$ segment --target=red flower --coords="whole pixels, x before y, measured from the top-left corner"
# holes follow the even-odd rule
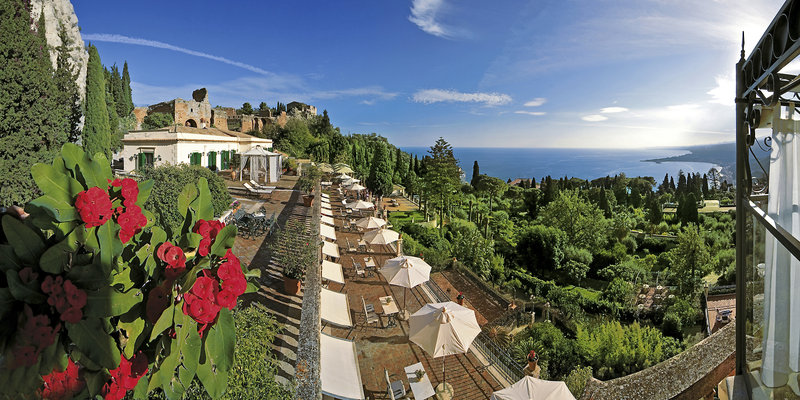
[[[126,178],[121,181],[122,192],[122,196],[127,200],[131,200],[136,201],[139,193],[138,184],[134,179]]]
[[[219,311],[220,307],[210,300],[199,297],[191,293],[187,293],[184,298],[185,300],[183,307],[183,313],[192,317],[197,322],[201,324],[208,324],[214,322]]]
[[[214,300],[219,289],[219,285],[218,281],[214,279],[209,277],[202,276],[197,278],[195,282],[190,291],[192,293],[200,298]]]
[[[76,199],[75,205],[79,213],[87,228],[99,226],[103,225],[106,221],[110,219],[112,215],[112,204],[107,192],[99,187],[92,187],[85,191],[80,192]]]
[[[70,307],[60,314],[60,317],[63,321],[74,324],[79,323],[83,315],[81,309],[74,307]]]
[[[79,309],[85,306],[87,301],[87,296],[86,292],[76,287],[69,279],[64,282],[64,290],[66,294],[66,298],[70,305]]]
[[[147,219],[143,214],[140,207],[134,204],[126,204],[125,212],[119,213],[120,207],[117,209],[119,214],[117,218],[117,222],[121,227],[119,234],[120,240],[124,243],[126,243],[147,224]]]
[[[173,245],[169,242],[165,242],[157,249],[157,255],[160,259],[168,264],[167,268],[165,270],[165,276],[170,280],[174,280],[184,272],[185,268],[186,257],[181,248]]]
[[[209,234],[209,235],[212,240],[215,239],[219,232],[224,228],[225,224],[217,220],[213,220],[209,222],[209,223],[211,227]]]
[[[111,185],[115,187],[120,187],[122,186],[122,182],[119,178],[115,179],[115,180],[110,182]]]
[[[201,219],[196,222],[196,223],[193,229],[193,232],[199,234],[205,238],[209,238],[209,235],[211,230],[211,226],[208,221]]]
[[[78,288],[69,280],[64,281],[59,275],[54,280],[51,276],[47,276],[42,283],[42,290],[49,295],[47,300],[48,304],[54,307],[60,315],[61,320],[72,323],[76,323],[80,321],[82,317],[82,308],[86,305],[87,299],[86,292]]]
[[[105,400],[119,400],[123,398],[128,390],[133,390],[136,386],[140,378],[147,372],[148,361],[145,355],[141,351],[133,356],[131,360],[127,360],[124,356],[121,357],[120,364],[118,368],[108,371],[111,376],[110,381],[106,382],[101,390],[101,394]]]
[[[167,291],[161,286],[157,286],[150,291],[148,297],[146,305],[146,312],[147,320],[154,325],[163,312],[167,307],[169,303],[169,299]]]
[[[230,309],[234,308],[236,306],[237,302],[238,295],[231,291],[223,289],[223,290],[219,292],[216,298],[217,303],[220,307],[224,307]]]
[[[24,367],[31,366],[35,364],[38,358],[39,352],[35,347],[30,345],[20,346],[15,348],[13,352],[15,363],[15,367]]]
[[[211,239],[205,238],[203,238],[200,242],[197,249],[197,253],[201,256],[204,257],[208,255],[210,251],[211,245],[212,244]]]
[[[224,281],[240,278],[244,278],[244,275],[241,269],[241,267],[237,259],[234,257],[235,262],[229,261],[224,262],[220,265],[217,275]]]
[[[68,364],[66,369],[62,373],[54,369],[50,374],[43,376],[44,384],[42,392],[42,398],[52,400],[66,400],[74,398],[78,393],[82,391],[85,385],[85,381],[79,378],[79,367],[70,359],[68,359]]]
[[[223,290],[227,290],[234,293],[238,296],[242,294],[246,291],[247,286],[247,282],[243,274],[241,276],[231,279],[225,280],[222,284]]]

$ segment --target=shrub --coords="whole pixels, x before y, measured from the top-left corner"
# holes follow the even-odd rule
[[[142,128],[144,130],[158,129],[171,126],[174,122],[172,115],[164,113],[155,113],[148,115],[143,119]]]
[[[224,180],[216,174],[204,167],[182,164],[177,166],[167,165],[143,171],[143,179],[150,179],[154,181],[152,192],[144,207],[153,210],[157,225],[170,232],[176,232],[180,229],[183,219],[178,209],[178,198],[183,187],[188,183],[196,182],[201,177],[206,178],[211,193],[214,215],[218,216],[228,209],[233,200],[227,190]]]
[[[533,327],[527,329],[521,336],[512,349],[512,353],[519,363],[526,363],[527,353],[534,349],[540,358],[540,364],[546,360],[550,378],[555,379],[560,379],[568,374],[570,370],[578,361],[578,357],[575,350],[573,341],[567,339],[561,331],[554,324],[547,322],[533,324]]]
[[[588,366],[583,367],[578,367],[572,370],[564,380],[568,388],[575,398],[579,398],[583,392],[586,384],[589,379],[592,378],[592,367]]]
[[[618,303],[625,303],[629,298],[633,291],[632,285],[628,282],[618,277],[613,280],[603,291],[602,298],[607,301]]]

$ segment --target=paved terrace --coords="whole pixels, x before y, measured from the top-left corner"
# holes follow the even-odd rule
[[[422,285],[405,292],[402,287],[390,286],[379,272],[363,277],[357,276],[353,267],[353,260],[364,265],[365,257],[372,256],[379,267],[388,259],[396,256],[394,249],[387,246],[371,246],[373,252],[348,252],[346,242],[357,243],[362,234],[355,232],[346,232],[341,230],[344,219],[341,215],[343,210],[342,198],[334,189],[331,194],[331,203],[335,217],[337,241],[342,258],[338,261],[343,265],[346,285],[331,283],[328,289],[347,292],[351,315],[355,327],[351,330],[323,324],[323,331],[336,337],[355,340],[366,398],[386,398],[386,384],[384,369],[388,371],[393,380],[402,379],[408,391],[409,383],[405,377],[403,368],[421,361],[434,387],[443,381],[442,358],[434,359],[418,346],[408,340],[409,327],[407,322],[395,320],[396,326],[388,328],[389,318],[383,312],[379,297],[391,295],[402,309],[405,293],[407,293],[406,306],[411,314],[432,300]],[[476,372],[488,363],[471,353],[446,357],[446,381],[455,387],[454,399],[485,399],[491,396],[492,392],[503,387],[488,371]],[[373,304],[381,319],[378,324],[365,325],[361,297],[368,303]],[[458,292],[441,274],[432,274],[432,279],[441,285],[454,299]],[[480,324],[484,324],[487,319],[479,311],[475,313]],[[469,302],[465,302],[465,306],[473,308]]]
[[[295,296],[284,294],[281,268],[273,263],[269,247],[272,237],[262,236],[247,238],[237,236],[233,250],[243,263],[248,263],[251,268],[259,268],[262,273],[260,290],[256,293],[244,295],[244,303],[255,301],[265,305],[276,319],[283,327],[282,333],[276,337],[271,349],[279,361],[279,372],[276,378],[280,383],[289,384],[294,378],[303,290]],[[307,222],[311,220],[311,208],[303,206],[300,192],[292,190],[297,181],[297,176],[283,176],[277,184],[277,189],[270,194],[257,199],[249,198],[237,198],[245,211],[256,212],[262,205],[266,210],[266,216],[276,214],[278,226],[282,228],[289,219],[301,219]]]

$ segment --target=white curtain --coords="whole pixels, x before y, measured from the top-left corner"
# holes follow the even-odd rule
[[[781,387],[788,383],[790,373],[800,371],[800,285],[800,263],[773,237],[768,234],[766,239],[765,258],[764,329],[761,378],[766,387]],[[769,182],[768,215],[779,225],[796,237],[800,237],[800,146],[797,136],[799,121],[793,121],[794,105],[789,107],[788,119],[779,120],[781,112],[775,112],[773,118],[772,151],[770,157]]]

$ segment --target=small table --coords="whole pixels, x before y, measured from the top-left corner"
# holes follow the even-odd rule
[[[388,317],[388,321],[386,327],[392,327],[397,326],[392,316],[397,315],[399,312],[396,301],[390,296],[385,296],[379,298],[384,314]]]
[[[421,400],[422,399],[426,399],[435,395],[435,392],[427,373],[423,375],[421,379],[417,379],[416,372],[418,370],[424,370],[422,363],[418,361],[418,363],[404,368],[408,380],[410,384],[410,387],[415,399]]]
[[[366,257],[364,258],[365,264],[365,269],[370,272],[369,273],[371,277],[373,271],[376,271],[376,264],[373,258],[371,257]]]

